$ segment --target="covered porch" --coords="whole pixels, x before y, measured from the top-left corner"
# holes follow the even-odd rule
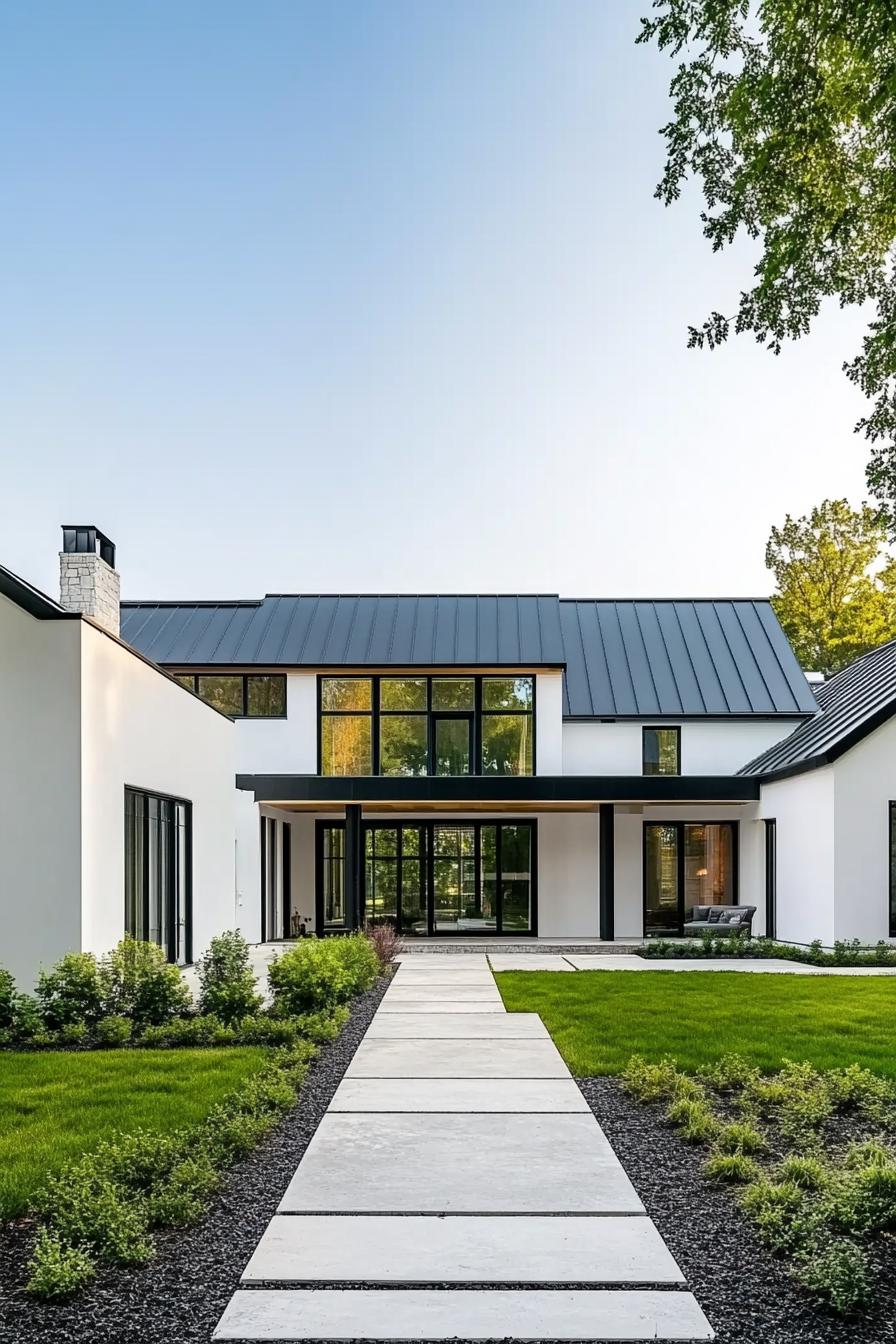
[[[255,800],[253,827],[260,828],[260,940],[352,930],[368,919],[393,921],[408,942],[440,945],[465,941],[580,946],[637,944],[646,934],[680,935],[689,904],[757,903],[763,860],[756,782],[744,777],[452,777],[399,779],[239,775],[237,785]]]

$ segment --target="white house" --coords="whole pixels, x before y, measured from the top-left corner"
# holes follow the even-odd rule
[[[627,939],[682,932],[696,906],[756,906],[753,929],[796,941],[891,937],[894,901],[890,856],[894,848],[896,645],[885,646],[813,692],[766,600],[595,601],[544,595],[275,595],[243,602],[119,602],[112,547],[97,529],[66,529],[59,605],[0,570],[0,672],[5,773],[0,835],[0,960],[26,976],[70,946],[104,951],[125,929],[157,939],[180,961],[199,953],[216,930],[237,923],[252,942],[349,929],[366,918],[394,920],[406,938]]]

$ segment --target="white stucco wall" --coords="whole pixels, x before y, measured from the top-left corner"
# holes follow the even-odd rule
[[[38,620],[0,595],[0,743],[3,747],[0,774],[0,964],[13,973],[21,990],[30,990],[39,964],[49,964],[79,944],[80,930],[80,649],[79,620]]]
[[[541,937],[599,937],[599,821],[596,813],[557,813],[537,815],[538,871],[538,932]]]
[[[808,943],[817,938],[829,946],[835,939],[835,780],[833,767],[826,767],[763,786],[760,815],[776,820],[777,854],[777,936],[784,941]]]
[[[562,673],[558,671],[536,674],[535,713],[535,736],[536,740],[535,767],[536,775],[559,775],[563,773]]]
[[[834,853],[835,889],[834,933],[837,939],[859,939],[870,944],[889,937],[889,802],[896,799],[896,720],[889,720],[832,765],[836,809]],[[809,774],[797,779],[810,779]]]
[[[192,802],[193,872],[193,955],[201,955],[213,935],[235,924],[233,823],[235,758],[233,724],[88,622],[80,622],[81,642],[82,919],[81,946],[102,955],[120,939],[124,930],[124,786],[175,796]]]
[[[770,719],[728,720],[682,720],[681,727],[681,770],[684,775],[712,775],[733,773],[767,748],[790,734],[800,720]],[[637,721],[593,722],[564,722],[562,733],[562,773],[575,775],[589,774],[636,775],[642,774],[642,727],[656,721],[646,719]]]
[[[236,740],[236,770],[240,773],[271,774],[316,774],[317,767],[317,678],[315,673],[291,672],[286,674],[287,714],[286,719],[239,719],[234,724]]]

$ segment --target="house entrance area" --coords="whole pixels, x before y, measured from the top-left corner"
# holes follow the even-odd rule
[[[645,823],[643,854],[644,888],[644,935],[681,936],[685,921],[690,920],[694,906],[731,905],[737,903],[737,822],[700,823],[678,821]]]
[[[362,828],[361,920],[393,922],[404,937],[427,937],[443,935],[531,935],[536,933],[536,822],[462,821],[425,822],[364,821]],[[317,927],[333,933],[348,928],[348,906],[346,884],[346,823],[323,821],[317,823]]]

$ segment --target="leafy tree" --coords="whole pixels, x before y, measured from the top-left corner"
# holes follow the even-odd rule
[[[698,328],[690,328],[689,346],[713,348],[733,331],[751,333],[776,354],[784,341],[806,335],[825,298],[834,296],[842,306],[869,303],[876,309],[859,355],[843,369],[874,405],[857,426],[873,444],[867,474],[870,491],[883,505],[891,528],[896,528],[896,171],[896,3],[885,0],[654,0],[654,15],[643,20],[639,40],[684,57],[670,84],[675,116],[664,129],[668,159],[656,195],[667,205],[678,198],[687,177],[700,181],[704,195],[703,232],[717,251],[742,234],[760,242],[762,250],[751,288],[743,292],[732,316],[715,312]]]
[[[782,527],[773,527],[766,547],[765,563],[775,576],[778,588],[771,602],[802,666],[831,675],[862,654],[896,635],[896,560],[885,558],[886,527],[878,511],[866,504],[854,511],[845,499],[824,501],[806,516],[794,519],[788,514]]]

